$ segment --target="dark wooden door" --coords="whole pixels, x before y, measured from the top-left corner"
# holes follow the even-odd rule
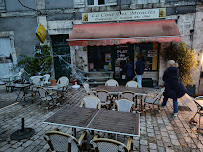
[[[54,60],[55,78],[57,79],[61,77],[62,76],[67,76],[70,80],[71,69],[71,65],[70,67],[71,62],[70,49],[68,42],[65,40],[69,38],[69,35],[53,35],[55,36],[51,36],[53,49]]]

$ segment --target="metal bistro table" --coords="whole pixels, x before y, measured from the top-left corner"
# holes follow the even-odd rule
[[[21,99],[18,101],[22,102],[22,100],[25,96],[26,94],[26,90],[24,89],[28,88],[31,84],[15,84],[15,88],[18,88],[19,90],[19,92],[15,94],[17,94],[16,102],[19,100],[17,99]],[[20,98],[21,91],[23,94],[24,95]]]
[[[43,123],[45,123],[57,125],[70,127],[74,128],[74,132],[73,133],[75,137],[76,135],[76,128],[88,130],[93,131],[99,131],[109,133],[124,135],[135,136],[140,136],[140,114],[135,113],[121,112],[108,110],[104,109],[99,109],[101,110],[87,108],[72,106],[68,105],[58,111],[49,118],[44,121]]]

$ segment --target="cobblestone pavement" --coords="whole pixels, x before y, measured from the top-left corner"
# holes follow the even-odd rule
[[[203,150],[203,136],[201,133],[197,141],[197,126],[191,125],[190,126],[189,121],[196,111],[196,107],[193,103],[189,98],[185,98],[185,99],[179,102],[179,112],[178,117],[175,118],[171,115],[173,114],[172,101],[168,101],[167,108],[159,113],[155,109],[158,107],[147,107],[146,112],[141,114],[140,121],[140,137],[133,138],[134,151],[146,152],[145,151],[155,152],[160,151],[158,152],[195,151],[199,152]],[[58,127],[62,131],[67,133],[71,133],[71,128],[44,124],[42,122],[62,107],[57,107],[51,110],[47,111],[44,105],[39,106],[39,99],[35,99],[33,104],[29,98],[25,101],[25,105],[18,103],[11,106],[8,106],[0,109],[0,152],[45,152],[50,151],[48,145],[44,139],[43,136],[46,131],[52,130]],[[23,116],[25,119],[25,127],[34,129],[35,133],[32,137],[18,141],[11,140],[10,135],[16,130],[21,128],[21,119]],[[81,100],[85,95],[83,87],[78,90],[73,90],[69,87],[68,91],[65,95],[66,99],[66,103],[62,105],[69,104],[77,106],[80,104]],[[6,93],[4,86],[0,86],[0,104],[7,102],[11,103],[15,103],[16,95],[15,93]],[[202,123],[200,127],[203,127]],[[119,139],[123,139],[121,136]]]

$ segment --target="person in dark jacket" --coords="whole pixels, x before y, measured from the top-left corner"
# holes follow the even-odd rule
[[[180,81],[178,77],[179,77],[179,71],[177,67],[177,65],[174,60],[169,60],[167,63],[167,68],[164,73],[163,78],[164,83],[165,81],[165,90],[164,97],[162,105],[163,109],[164,107],[164,110],[169,97],[170,98],[173,99],[174,116],[176,117],[178,113],[178,103],[177,98],[179,98],[183,96],[187,91],[183,84]]]
[[[126,77],[128,81],[133,79],[135,77],[135,73],[133,69],[133,63],[131,62],[129,57],[128,57],[124,66],[124,70],[126,73]]]
[[[142,88],[142,76],[144,72],[145,66],[145,64],[143,60],[142,54],[138,54],[137,57],[138,61],[137,59],[136,65],[136,69],[135,69],[137,76],[137,81],[139,85],[140,88]]]

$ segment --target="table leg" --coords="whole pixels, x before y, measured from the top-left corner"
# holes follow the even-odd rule
[[[75,136],[76,138],[76,128],[72,128],[74,138]]]
[[[21,88],[18,94],[16,93],[17,94],[16,103],[18,100],[19,97],[20,99],[20,94],[22,90]],[[21,99],[20,100],[21,102]]]

